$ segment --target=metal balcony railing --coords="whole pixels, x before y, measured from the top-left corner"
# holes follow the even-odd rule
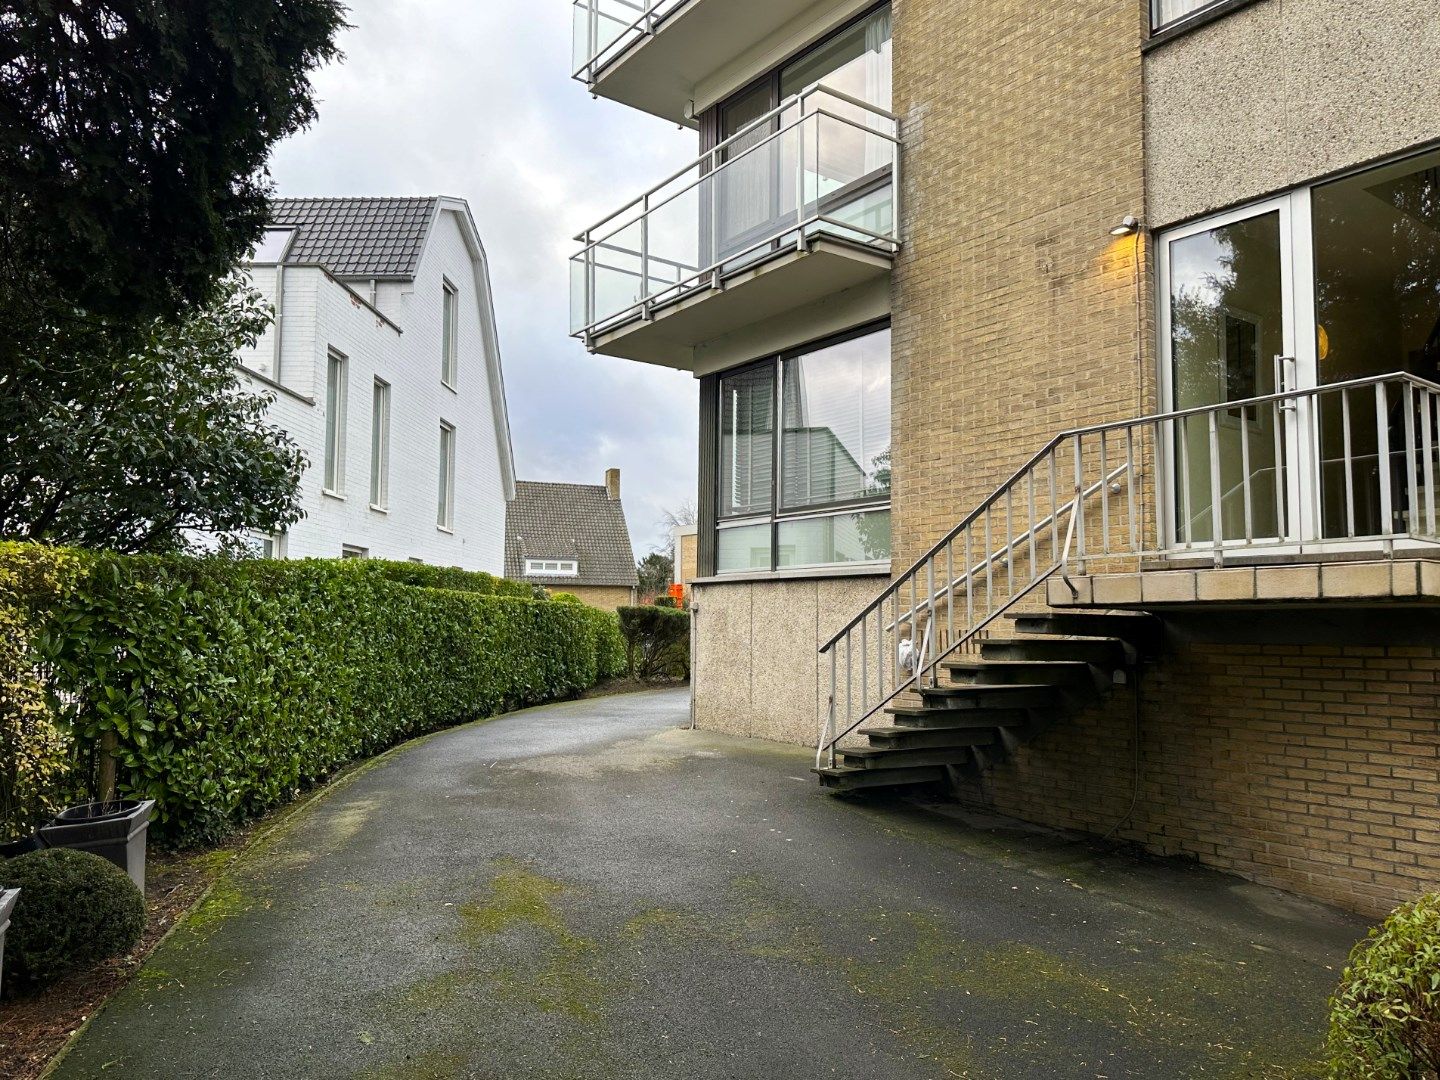
[[[803,248],[822,235],[893,254],[897,247],[898,150],[895,117],[891,112],[818,84],[783,103],[575,238],[585,247],[571,259],[571,333],[582,338],[636,317],[647,318],[656,308],[700,290],[719,287],[726,276],[787,250]]]
[[[976,651],[994,623],[1057,573],[1068,584],[1070,572],[1137,570],[1145,560],[1202,556],[1216,565],[1261,552],[1300,561],[1323,550],[1372,551],[1391,558],[1398,547],[1427,551],[1440,543],[1436,512],[1436,476],[1440,469],[1440,386],[1404,372],[1075,429],[1058,434],[821,647],[822,672],[828,659],[830,691],[818,738],[817,766],[834,765],[836,745],[906,691],[935,686],[940,663],[956,654]]]
[[[572,0],[572,69],[575,78],[592,86],[602,69],[617,58],[637,41],[654,33],[658,25],[670,14],[690,0]]]

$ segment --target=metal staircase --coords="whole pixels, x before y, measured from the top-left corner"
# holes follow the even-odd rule
[[[1067,714],[1100,701],[1117,682],[1125,681],[1140,661],[1159,652],[1160,622],[1145,613],[1056,613],[1009,615],[1014,635],[983,639],[977,657],[940,662],[941,678],[883,709],[892,723],[863,729],[868,745],[839,747],[837,765],[816,767],[822,785],[835,791],[945,781],[952,769],[971,776]]]
[[[1295,562],[1313,561],[1316,551],[1367,546],[1393,557],[1397,545],[1440,544],[1434,479],[1440,472],[1440,386],[1403,372],[1069,430],[1054,437],[819,649],[830,680],[814,768],[823,786],[840,792],[951,779],[950,770],[982,770],[1044,727],[1104,699],[1119,679],[1160,648],[1159,620],[1140,612],[1060,611],[1046,607],[1047,584],[1058,578],[1077,596],[1070,573],[1134,571],[1181,556],[1222,565],[1263,552]]]

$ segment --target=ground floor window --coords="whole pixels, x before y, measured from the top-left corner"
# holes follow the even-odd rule
[[[718,573],[779,570],[886,562],[890,554],[890,337],[888,325],[872,327],[766,359],[719,378],[716,568]]]

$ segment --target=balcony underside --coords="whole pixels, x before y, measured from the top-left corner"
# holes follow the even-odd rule
[[[786,345],[820,336],[834,327],[822,325],[815,309],[818,302],[890,275],[894,255],[889,251],[832,237],[813,238],[808,250],[788,248],[758,264],[725,277],[721,287],[698,287],[652,310],[647,319],[636,314],[624,322],[593,334],[588,344],[600,354],[696,372],[698,352],[704,345],[761,323]],[[758,356],[767,350],[762,342],[752,342]]]
[[[1096,608],[1159,611],[1181,607],[1220,605],[1241,608],[1327,604],[1356,607],[1385,605],[1422,606],[1440,604],[1440,558],[1397,557],[1393,559],[1348,559],[1306,564],[1278,563],[1250,566],[1145,568],[1135,572],[1070,574],[1076,593],[1058,575],[1047,582],[1047,600],[1051,606],[1062,608]]]
[[[719,70],[773,38],[784,38],[787,26],[816,7],[815,0],[688,0],[662,19],[653,35],[627,35],[630,43],[600,68],[590,88],[595,94],[685,126],[696,126],[689,112],[696,89]]]

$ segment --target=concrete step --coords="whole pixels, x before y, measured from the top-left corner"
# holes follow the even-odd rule
[[[933,766],[902,768],[860,768],[837,766],[811,769],[819,778],[821,786],[832,791],[843,792],[857,789],[929,783],[943,779],[946,775],[944,766]]]
[[[844,766],[867,769],[898,769],[939,765],[955,765],[967,763],[971,760],[973,745],[990,745],[997,739],[993,733],[977,734],[972,745],[958,746],[902,748],[873,747],[841,748],[840,753]]]
[[[981,642],[981,658],[987,660],[1031,660],[1084,661],[1108,670],[1113,670],[1132,666],[1137,658],[1136,649],[1119,637],[1038,636],[1034,637],[994,638]]]
[[[942,684],[933,688],[923,688],[920,692],[927,706],[954,710],[973,709],[1043,709],[1056,707],[1064,703],[1061,689],[1052,684],[1031,684],[1017,683],[1004,685],[978,685],[962,686]]]
[[[894,706],[885,710],[891,717],[896,727],[925,729],[932,728],[980,728],[1021,727],[1031,722],[1035,710],[1026,709],[984,708],[949,709],[940,705]]]
[[[955,684],[966,686],[1032,684],[1062,687],[1069,690],[1092,690],[1100,693],[1110,688],[1111,672],[1083,661],[1057,660],[981,660],[956,660],[942,662],[941,667]]]
[[[1144,612],[1101,611],[1049,611],[1029,613],[1011,613],[1006,616],[1020,634],[1090,637],[1115,637],[1124,640],[1144,656],[1158,655],[1162,642],[1163,630],[1162,621]]]
[[[995,741],[997,728],[993,726],[950,726],[916,727],[898,725],[866,729],[865,733],[872,747],[884,749],[909,749],[989,745]],[[1014,727],[1028,728],[1028,721],[1022,721]]]

